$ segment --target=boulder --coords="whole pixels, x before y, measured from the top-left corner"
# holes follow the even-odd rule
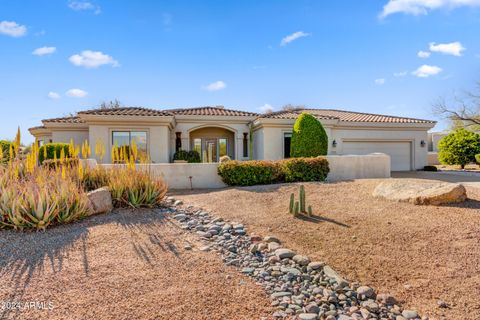
[[[113,204],[111,195],[110,191],[107,187],[103,187],[87,193],[88,199],[89,199],[93,214],[107,213],[113,210]]]
[[[384,181],[377,186],[373,192],[373,196],[400,202],[409,202],[418,205],[438,205],[463,202],[467,197],[465,187],[460,184],[431,181],[423,181],[403,179],[401,180],[388,180]]]

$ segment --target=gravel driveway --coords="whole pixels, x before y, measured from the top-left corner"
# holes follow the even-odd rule
[[[226,267],[215,253],[199,251],[196,237],[187,234],[167,220],[159,210],[123,211],[90,218],[78,223],[53,228],[43,232],[19,232],[0,230],[0,319],[248,319],[257,319],[271,314],[270,302],[261,287],[254,284],[250,278],[241,275],[232,268]],[[184,250],[185,243],[191,243],[193,250]]]

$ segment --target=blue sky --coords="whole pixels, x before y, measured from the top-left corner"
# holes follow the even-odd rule
[[[480,78],[480,0],[367,0],[309,1],[305,0],[171,1],[129,1],[99,0],[79,1],[57,0],[0,0],[0,138],[12,138],[20,124],[25,142],[33,141],[26,129],[40,124],[41,119],[60,116],[97,106],[103,100],[119,99],[125,105],[159,108],[217,105],[258,112],[265,106],[270,106],[275,110],[288,103],[312,107],[341,109],[435,119],[431,112],[431,104],[440,96],[448,96],[465,89],[471,89]],[[436,129],[442,129],[446,123],[440,122]]]

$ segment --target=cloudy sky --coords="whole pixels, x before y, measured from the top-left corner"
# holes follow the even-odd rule
[[[60,116],[97,106],[101,101],[117,99],[126,105],[159,108],[218,105],[259,112],[269,108],[278,109],[285,103],[434,119],[430,105],[440,96],[448,96],[472,87],[480,77],[480,0],[349,0],[327,1],[302,0],[172,1],[126,1],[102,0],[80,1],[56,0],[0,0],[0,138],[11,138],[20,124],[26,143],[31,141],[26,128],[39,125],[41,119]],[[446,126],[441,122],[436,129]]]

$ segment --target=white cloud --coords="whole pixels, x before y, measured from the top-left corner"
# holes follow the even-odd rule
[[[442,44],[437,44],[434,42],[430,42],[429,47],[430,51],[435,52],[446,54],[448,55],[461,56],[463,51],[467,49],[461,45],[461,43],[457,41],[457,42],[448,43]]]
[[[35,49],[32,53],[34,55],[41,56],[45,55],[52,54],[56,51],[56,47],[47,47],[46,46],[39,48]]]
[[[442,70],[441,68],[437,66],[423,65],[416,70],[412,72],[412,74],[418,77],[425,78],[439,74]]]
[[[65,94],[69,97],[78,98],[82,98],[86,96],[87,96],[88,93],[86,91],[79,89],[69,89]]]
[[[418,57],[422,58],[426,58],[430,57],[431,53],[432,52],[424,51],[419,51],[417,54]]]
[[[211,83],[203,88],[206,90],[209,91],[218,91],[226,88],[226,83],[222,81],[218,81]]]
[[[291,42],[300,38],[310,36],[310,34],[302,31],[298,31],[283,38],[281,41],[280,45],[283,46],[284,46]]]
[[[375,79],[374,81],[376,85],[381,85],[385,84],[385,80],[386,81],[384,78],[378,78],[380,79]]]
[[[60,99],[61,95],[56,92],[51,92],[53,91],[49,92],[47,96],[51,99],[54,100]]]
[[[91,2],[83,1],[70,1],[68,5],[68,7],[75,11],[93,11],[94,14],[100,14],[101,12],[101,8],[97,5],[92,4]]]
[[[100,66],[109,64],[116,68],[120,64],[110,56],[99,51],[84,50],[80,54],[76,54],[70,57],[69,61],[76,66],[81,66],[87,68],[96,68]]]
[[[12,21],[1,21],[0,24],[0,34],[4,34],[13,37],[21,37],[27,34],[27,30],[26,26],[17,24],[16,22]]]
[[[406,76],[408,72],[407,71],[403,71],[401,72],[397,72],[393,74],[395,78],[396,77],[402,77]]]
[[[384,18],[389,15],[397,13],[401,13],[415,15],[427,15],[429,11],[439,9],[452,9],[463,6],[468,7],[480,6],[480,0],[389,0],[387,4],[383,8],[380,18]]]
[[[273,112],[273,108],[270,104],[266,103],[268,104],[265,104],[258,109],[263,113],[269,113]]]

